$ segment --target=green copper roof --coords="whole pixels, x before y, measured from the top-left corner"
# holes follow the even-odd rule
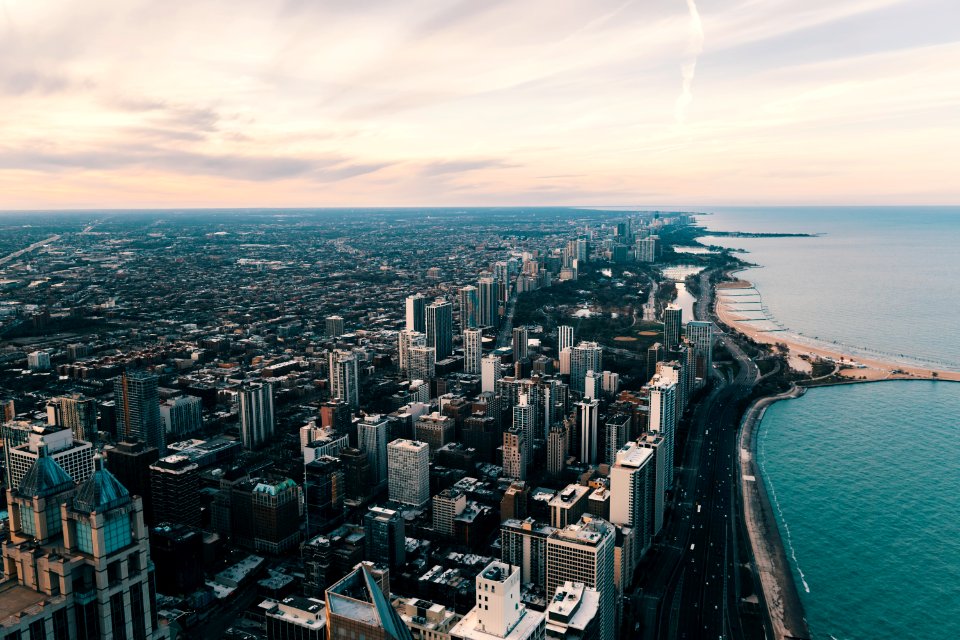
[[[46,446],[41,446],[37,460],[26,473],[17,490],[18,495],[25,497],[38,497],[43,498],[55,495],[74,488],[74,482],[71,476],[52,458],[48,457]]]
[[[80,485],[73,499],[73,508],[77,511],[87,514],[109,510],[130,503],[130,492],[104,467],[102,459],[98,455],[95,459],[96,470],[87,481]]]

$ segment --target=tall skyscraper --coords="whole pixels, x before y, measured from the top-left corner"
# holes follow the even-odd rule
[[[497,561],[493,561],[477,575],[475,587],[476,605],[450,631],[451,640],[490,640],[495,637],[504,640],[542,640],[545,636],[545,617],[543,613],[530,610],[521,602],[520,591],[520,568]]]
[[[627,442],[629,438],[631,429],[631,416],[624,413],[609,416],[605,423],[605,452],[602,458],[605,463],[612,465],[616,462],[617,453]]]
[[[463,332],[464,355],[464,373],[481,373],[482,346],[482,330],[475,328],[468,328]]]
[[[522,429],[514,426],[503,433],[503,472],[506,477],[521,480],[526,480],[527,460],[527,450],[526,437]]]
[[[525,327],[515,327],[512,332],[513,346],[513,354],[514,362],[518,362],[528,357],[528,344],[529,340],[528,331]]]
[[[602,373],[594,370],[588,370],[584,379],[584,392],[583,396],[585,400],[600,399],[601,395],[602,381]]]
[[[401,512],[377,506],[372,506],[363,517],[364,533],[365,559],[375,563],[383,564],[391,568],[395,568],[402,565],[405,561],[405,524]]]
[[[482,326],[496,327],[499,323],[499,282],[491,277],[481,277],[478,282],[479,300],[479,321]]]
[[[420,293],[406,297],[406,330],[424,333],[426,329],[425,310],[427,303],[427,298]]]
[[[467,329],[479,328],[480,324],[480,306],[479,291],[476,286],[469,285],[461,288],[459,293],[460,309],[460,316],[461,328],[465,333]]]
[[[638,562],[649,546],[652,537],[654,496],[655,484],[653,475],[654,469],[654,453],[651,449],[640,447],[635,443],[629,443],[616,453],[616,461],[610,470],[610,493],[611,497],[610,512],[610,519],[613,524],[631,526],[634,530],[634,547],[632,555],[634,562]]]
[[[580,462],[584,464],[599,464],[599,400],[590,400],[577,403],[580,429]]]
[[[547,471],[552,477],[558,478],[565,468],[569,445],[569,436],[568,427],[563,424],[557,424],[552,427],[548,433],[547,440]]]
[[[572,348],[574,340],[574,331],[572,326],[562,325],[558,327],[558,354],[567,348]]]
[[[609,522],[583,515],[578,522],[567,526],[552,533],[547,540],[547,593],[552,594],[567,581],[581,583],[600,592],[600,631],[599,640],[613,640],[617,637],[615,627],[615,613],[618,606],[615,579],[615,558],[616,530]]]
[[[411,366],[410,357],[410,349],[417,346],[421,347],[425,346],[425,335],[419,332],[408,330],[403,330],[398,333],[398,350],[399,370],[402,375],[409,375]]]
[[[429,464],[430,452],[428,443],[402,439],[397,439],[387,444],[389,496],[391,500],[417,506],[423,506],[430,500],[429,481]]]
[[[450,356],[453,351],[453,306],[450,302],[439,299],[426,307],[426,346],[435,348],[437,360],[442,360]]]
[[[525,457],[527,461],[531,460],[533,456],[533,442],[535,438],[536,422],[536,418],[535,407],[530,404],[528,394],[520,394],[518,402],[513,409],[513,426],[521,431],[523,435]]]
[[[664,440],[662,434],[648,432],[637,441],[637,446],[651,450],[653,454],[653,462],[654,467],[651,476],[653,487],[651,498],[651,520],[650,535],[655,536],[659,534],[662,527],[664,515],[666,483],[666,468]]]
[[[686,325],[686,337],[694,344],[696,351],[696,376],[706,381],[712,368],[713,332],[713,326],[712,322],[706,321],[699,321],[691,320]]]
[[[661,379],[659,375],[650,380],[650,393],[649,430],[656,433],[662,434],[664,439],[665,477],[667,489],[673,486],[674,472],[674,446],[676,422],[676,384]]]
[[[347,403],[353,409],[359,408],[359,373],[357,355],[353,352],[338,349],[329,354],[330,392],[331,397]]]
[[[481,386],[483,392],[487,392],[496,393],[497,382],[502,378],[502,364],[500,358],[493,354],[482,357],[481,366]]]
[[[153,518],[156,523],[168,522],[198,527],[201,523],[201,509],[199,500],[200,472],[198,465],[186,456],[174,454],[160,459],[149,467],[151,495],[153,506]]]
[[[383,416],[370,414],[365,416],[357,425],[358,448],[367,454],[372,476],[371,480],[375,488],[387,481],[388,470],[387,445],[389,437],[389,421]]]
[[[320,455],[304,465],[303,494],[303,504],[307,536],[311,536],[320,531],[329,530],[342,522],[345,493],[343,465],[340,459],[332,456]]]
[[[75,438],[96,444],[97,439],[97,412],[96,401],[91,398],[87,398],[80,394],[72,394],[72,395],[56,398],[47,404],[48,425],[70,428]]]
[[[325,335],[330,338],[335,338],[343,335],[345,330],[343,317],[337,315],[325,317]]]
[[[676,348],[680,343],[681,332],[683,327],[682,320],[682,308],[674,305],[669,305],[664,311],[664,346],[666,351],[670,351]]]
[[[548,536],[557,530],[553,527],[536,521],[532,518],[527,518],[521,521],[517,519],[507,519],[501,523],[501,559],[506,563],[519,567],[521,572],[521,579],[523,583],[533,583],[541,587],[546,585],[546,541]]]
[[[177,440],[200,431],[203,425],[202,420],[202,400],[198,397],[186,395],[168,399],[160,407],[160,412],[165,431],[169,434],[170,440]]]
[[[581,394],[585,392],[585,379],[587,372],[591,370],[597,372],[602,371],[602,348],[595,342],[582,342],[571,349],[570,362],[570,385],[571,389]]]
[[[159,407],[158,378],[154,375],[143,371],[123,372],[114,382],[114,396],[117,406],[117,438],[128,441],[136,438],[151,447],[155,447],[163,454],[166,449],[165,433],[160,417]]]
[[[659,362],[663,361],[664,355],[663,345],[660,342],[656,342],[647,349],[646,363],[645,380],[650,381],[657,372],[657,366]]]
[[[427,346],[414,346],[409,349],[409,359],[410,361],[408,374],[411,380],[419,380],[428,382],[435,377],[437,353],[435,348]]]
[[[244,448],[255,449],[264,445],[272,438],[274,431],[273,385],[268,382],[258,382],[242,386],[238,393],[240,418],[241,438]]]
[[[52,458],[41,456],[18,488],[7,492],[10,515],[10,538],[2,547],[4,572],[15,584],[16,592],[6,587],[0,597],[16,616],[5,614],[1,624],[6,638],[61,638],[104,639],[135,638],[154,640],[169,637],[169,630],[158,625],[155,586],[147,532],[144,523],[140,496],[134,496],[107,471],[98,457],[94,473],[76,488],[72,479]]]

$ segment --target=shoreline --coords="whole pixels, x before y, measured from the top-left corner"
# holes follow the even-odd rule
[[[756,459],[756,433],[766,409],[777,401],[801,397],[805,392],[804,388],[794,386],[791,390],[777,395],[757,399],[748,407],[741,421],[738,438],[740,487],[742,499],[743,517],[751,547],[754,573],[759,582],[767,620],[776,640],[810,638],[803,606],[781,536],[778,523],[768,496],[762,473]]]
[[[734,311],[730,310],[721,292],[727,290],[755,288],[751,282],[739,279],[715,284],[716,298],[715,310],[717,318],[729,329],[750,338],[756,342],[773,345],[784,344],[789,348],[788,361],[791,368],[803,372],[810,372],[810,365],[801,355],[811,355],[837,362],[854,362],[862,367],[837,370],[837,375],[846,380],[824,382],[818,386],[887,380],[939,380],[960,382],[960,371],[936,369],[904,363],[895,362],[875,357],[861,357],[824,344],[810,344],[788,333],[764,331],[753,327]],[[732,275],[737,269],[727,272],[728,278]]]

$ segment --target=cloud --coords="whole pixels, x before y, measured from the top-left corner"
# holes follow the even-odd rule
[[[432,162],[427,164],[422,167],[420,172],[425,175],[436,176],[446,174],[457,174],[486,169],[513,168],[519,166],[517,164],[497,159],[480,159],[478,160],[449,160]]]
[[[677,98],[675,108],[675,118],[677,123],[683,125],[686,120],[686,112],[693,99],[692,88],[698,56],[702,53],[704,44],[704,33],[701,18],[695,0],[686,0],[690,18],[689,36],[687,53],[691,58],[681,66],[682,84],[682,94]]]

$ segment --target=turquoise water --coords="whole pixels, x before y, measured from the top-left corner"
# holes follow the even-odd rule
[[[877,383],[810,390],[803,398],[775,404],[765,414],[758,437],[758,459],[762,467],[813,636],[820,639],[960,638],[960,383],[916,382]],[[815,238],[717,238],[709,242],[748,250],[745,259],[760,266],[744,273],[759,289],[769,316],[796,333],[875,355],[879,353],[960,371],[960,207],[870,208],[727,208],[700,219],[710,230],[819,233]]]
[[[847,639],[960,638],[960,422],[960,383],[910,381],[891,382],[813,389],[800,399],[777,403],[768,409],[758,432],[758,457],[777,516],[813,637]]]
[[[793,332],[846,347],[855,355],[884,355],[937,368],[960,371],[960,207],[778,207],[722,209],[697,220],[711,230],[824,234],[814,238],[711,238],[703,241],[748,250],[745,259],[761,267],[747,270],[743,276],[755,284],[771,317]]]

